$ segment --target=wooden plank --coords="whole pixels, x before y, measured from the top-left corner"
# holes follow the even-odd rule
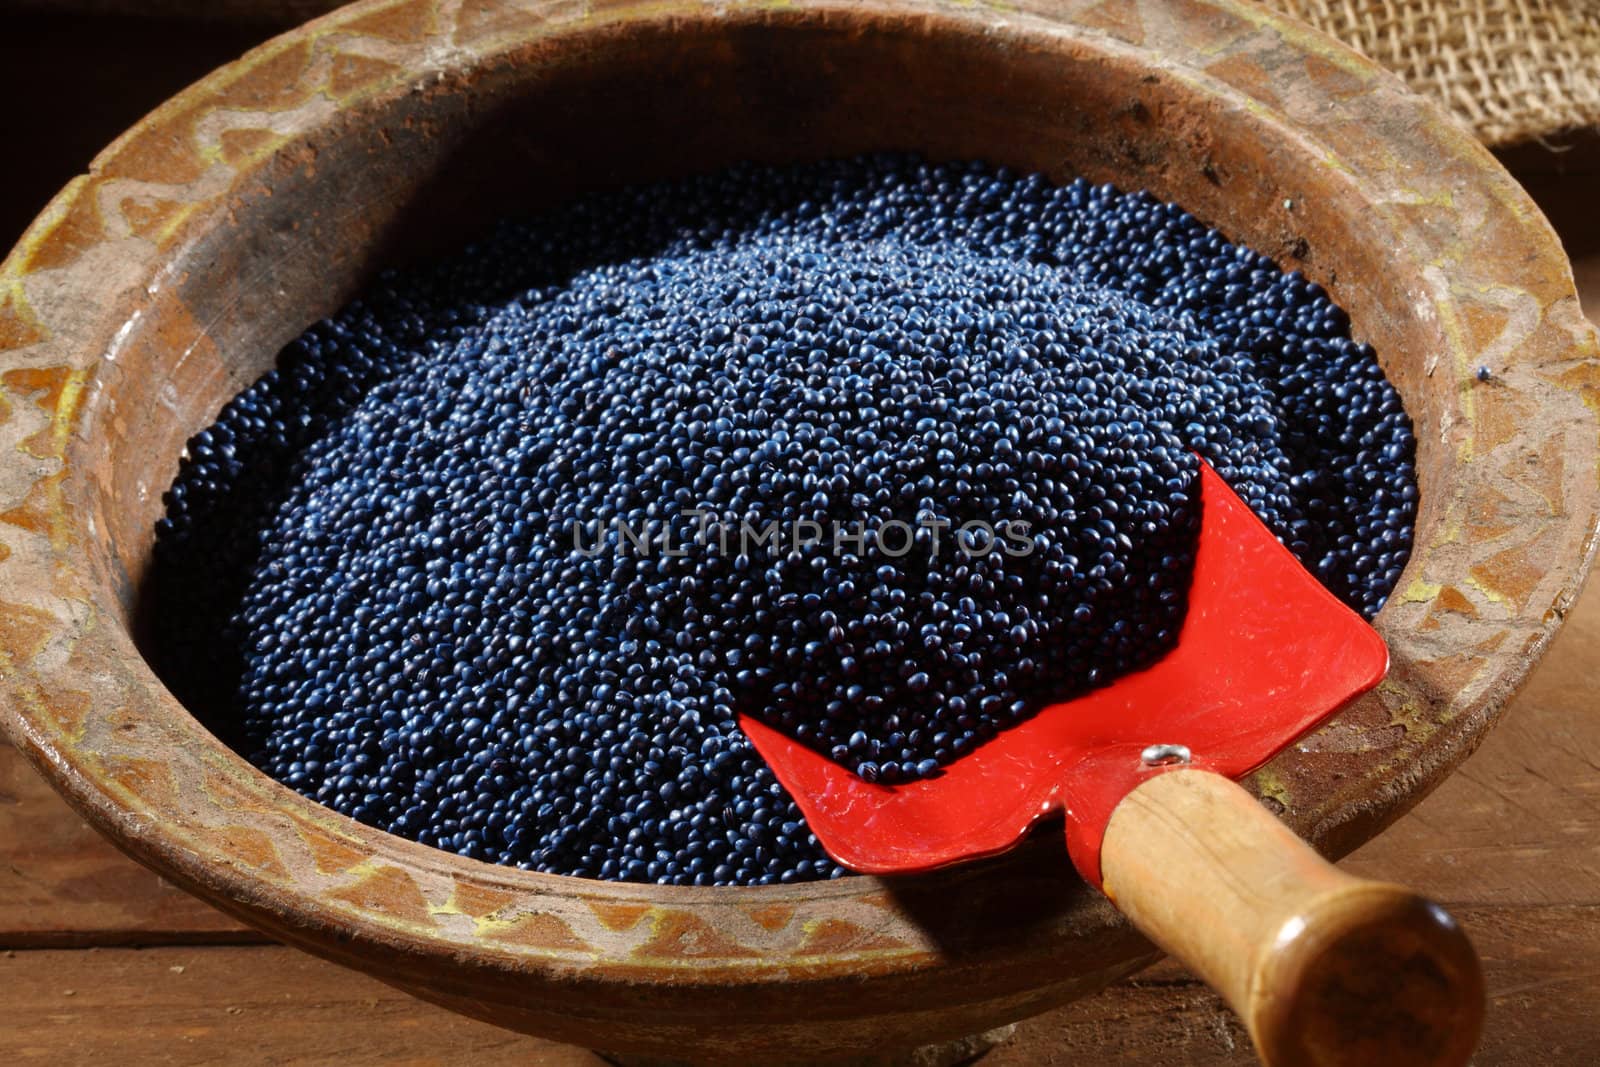
[[[423,1003],[374,980],[282,946],[170,947],[146,949],[38,950],[0,953],[0,1062],[151,1064],[189,1065],[222,1063],[321,1064],[520,1064],[526,1067],[602,1067],[603,1061],[585,1051],[518,1035]]]
[[[14,748],[0,742],[0,946],[154,943],[201,940],[258,941],[265,939],[130,860],[77,817]]]
[[[37,950],[0,953],[0,1062],[46,1057],[52,1062],[206,1063],[235,1062],[379,1064],[512,1063],[549,1067],[598,1067],[603,1061],[584,1050],[514,1035],[414,1000],[374,980],[279,946],[192,946],[143,949]],[[1595,906],[1465,908],[1461,917],[1473,929],[1486,964],[1491,993],[1489,1022],[1477,1062],[1512,1067],[1585,1067],[1600,1060],[1600,1035],[1593,1024],[1594,990],[1600,981],[1600,907]],[[1091,1059],[1104,1067],[1160,1062],[1242,1067],[1255,1061],[1235,1016],[1208,989],[1174,965],[1165,963],[1101,995],[1021,1024],[1014,1039],[983,1059],[984,1067],[1064,1067]]]

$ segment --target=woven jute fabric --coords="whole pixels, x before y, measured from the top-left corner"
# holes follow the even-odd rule
[[[1398,73],[1417,91],[1434,96],[1469,125],[1484,142],[1495,146],[1531,141],[1579,128],[1600,125],[1600,0],[1263,0],[1267,5],[1299,17]]]

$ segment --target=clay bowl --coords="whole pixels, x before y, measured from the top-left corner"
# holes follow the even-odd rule
[[[636,1054],[748,1062],[883,1053],[981,1031],[1080,997],[1145,964],[1154,952],[1073,877],[1052,833],[1000,860],[915,879],[713,891],[610,884],[501,869],[406,842],[332,814],[260,775],[206,732],[152,675],[132,635],[155,520],[184,442],[310,322],[338,308],[378,266],[449,243],[492,213],[547,205],[577,190],[750,159],[779,160],[894,148],[992,161],[1149,189],[1327,285],[1378,349],[1418,428],[1421,499],[1417,551],[1377,624],[1394,653],[1390,679],[1253,777],[1262,800],[1331,855],[1354,848],[1417,799],[1472,750],[1560,624],[1595,544],[1600,368],[1559,244],[1531,202],[1476,143],[1371,63],[1244,0],[1028,0],[1006,10],[894,0],[737,5],[391,0],[352,5],[271,42],[174,99],[117,142],[51,204],[5,263],[0,291],[0,375],[7,401],[0,466],[0,724],[76,808],[138,860],[270,934],[471,1015],[552,1038]]]

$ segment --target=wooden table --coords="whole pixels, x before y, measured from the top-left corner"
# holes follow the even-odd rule
[[[76,818],[13,750],[0,744],[0,1063],[258,1063],[599,1065],[589,1052],[519,1036],[423,1004],[372,980],[265,940],[122,857]],[[1592,582],[1539,670],[1478,753],[1407,817],[1344,862],[1354,872],[1406,882],[1441,900],[1466,924],[1484,959],[1492,999],[1479,1064],[1589,1067],[1600,1062],[1600,581]],[[0,170],[0,246],[6,246],[52,191],[133,118],[193,76],[242,51],[254,31],[182,29],[128,22],[95,34],[44,18],[0,34],[0,95],[55,96],[63,115],[15,108],[0,128],[8,162]],[[1255,1062],[1236,1018],[1183,968],[1165,962],[1099,996],[1021,1024],[1014,1041],[984,1059],[985,1067],[1043,1067],[1050,1064],[1246,1064]],[[1529,181],[1575,247],[1587,307],[1600,310],[1600,254],[1593,253],[1595,178],[1540,173]],[[69,58],[75,75],[49,87]]]

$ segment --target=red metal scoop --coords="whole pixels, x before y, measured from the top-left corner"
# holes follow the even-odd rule
[[[950,765],[937,777],[895,786],[868,783],[826,757],[747,716],[740,724],[801,808],[823,847],[847,868],[875,874],[914,873],[1007,850],[1046,812],[1065,810],[1069,854],[1083,878],[1103,890],[1148,936],[1199,971],[1242,1014],[1265,1061],[1276,1064],[1464,1064],[1475,1044],[1483,1000],[1482,980],[1472,948],[1448,914],[1401,887],[1349,878],[1323,861],[1231,779],[1248,773],[1355,696],[1379,684],[1388,666],[1387,648],[1374,630],[1321,586],[1275,538],[1211,468],[1202,463],[1202,520],[1187,616],[1176,646],[1157,664],[1076,699],[1049,707]]]

